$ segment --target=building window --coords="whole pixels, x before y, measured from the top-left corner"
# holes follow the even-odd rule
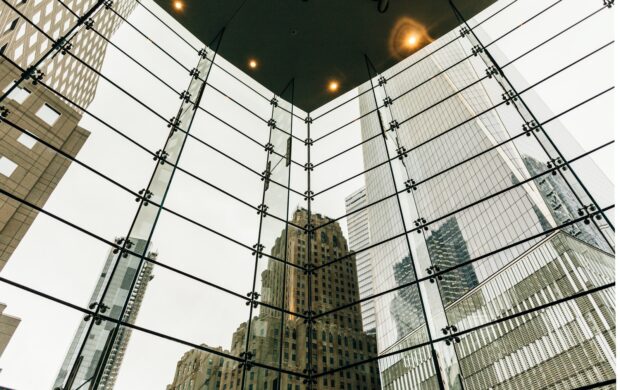
[[[6,25],[4,30],[3,33],[14,30],[18,22],[19,18],[17,18],[10,23]]]
[[[36,143],[36,140],[27,134],[23,133],[17,138],[17,141],[29,149],[32,149]]]
[[[17,86],[7,97],[15,101],[20,104],[23,104],[25,100],[29,97],[30,93],[30,91],[24,88]],[[13,84],[13,82],[12,82],[5,88],[4,88],[3,92],[7,92],[9,89]]]
[[[15,163],[11,160],[6,157],[2,156],[1,158],[0,156],[0,174],[1,174],[7,177],[10,177],[17,167],[17,164]]]
[[[37,116],[42,120],[48,124],[48,125],[53,126],[59,117],[60,117],[60,113],[58,112],[47,104],[44,104],[36,113]]]

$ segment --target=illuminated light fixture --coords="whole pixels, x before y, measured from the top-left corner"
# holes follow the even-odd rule
[[[418,42],[418,37],[414,34],[409,34],[409,35],[406,40],[406,45],[410,47],[414,47]]]
[[[254,59],[250,59],[249,63],[248,64],[249,68],[254,69],[256,69],[258,65],[257,61]]]
[[[388,42],[388,47],[391,57],[397,60],[401,60],[409,56],[416,51],[427,45],[433,41],[432,37],[428,33],[426,27],[419,22],[408,17],[400,17],[391,30]]]
[[[331,92],[336,92],[338,91],[340,86],[338,82],[336,81],[330,81],[328,85],[328,90]]]
[[[184,9],[185,5],[181,0],[177,0],[173,1],[173,8],[177,11],[181,11]]]

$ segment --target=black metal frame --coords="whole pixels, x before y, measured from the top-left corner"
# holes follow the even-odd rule
[[[255,206],[224,189],[179,166],[164,160],[162,162],[258,212],[258,241],[254,246],[241,242],[163,205],[142,197],[141,194],[51,144],[11,120],[10,112],[0,117],[0,122],[28,135],[58,154],[126,192],[141,201],[125,240],[129,239],[129,234],[141,208],[151,205],[248,250],[254,252],[253,285],[250,294],[236,292],[147,256],[147,248],[141,254],[100,236],[0,187],[0,195],[12,199],[119,251],[112,274],[117,267],[122,251],[140,258],[140,267],[145,261],[224,292],[239,299],[249,307],[244,356],[235,356],[111,317],[96,310],[87,309],[0,276],[1,282],[93,317],[89,329],[95,326],[95,317],[113,324],[115,336],[121,326],[136,330],[236,361],[243,367],[242,388],[245,388],[246,372],[253,366],[277,372],[279,379],[283,373],[303,378],[309,390],[315,388],[316,379],[367,363],[416,349],[430,347],[436,372],[440,371],[434,346],[455,335],[462,335],[614,287],[615,283],[609,283],[558,300],[493,320],[470,329],[461,330],[445,337],[433,338],[426,315],[424,323],[429,341],[319,372],[312,360],[313,321],[401,289],[415,287],[420,295],[420,284],[521,244],[530,242],[579,223],[590,220],[607,242],[610,252],[614,252],[614,245],[602,233],[598,215],[615,232],[614,225],[606,214],[614,209],[614,205],[600,206],[571,165],[614,143],[612,140],[586,152],[567,160],[543,126],[584,105],[595,101],[615,88],[612,86],[545,120],[538,120],[523,99],[523,95],[537,86],[615,43],[611,41],[518,92],[502,70],[605,9],[612,7],[606,2],[601,7],[503,65],[499,65],[488,48],[521,27],[523,24],[511,29],[484,46],[474,30],[518,1],[514,0],[474,26],[469,25],[452,1],[449,0],[458,21],[466,32],[436,49],[386,80],[391,82],[403,72],[461,38],[471,38],[481,49],[395,97],[390,97],[390,104],[441,74],[479,54],[491,63],[496,72],[491,75],[507,93],[513,91],[511,98],[522,106],[523,112],[514,106],[527,124],[531,117],[535,123],[529,129],[415,183],[417,187],[486,153],[531,134],[552,161],[560,157],[559,162],[546,170],[408,230],[400,198],[406,192],[411,193],[415,203],[414,191],[409,188],[399,189],[392,165],[404,155],[491,111],[506,103],[502,101],[432,138],[391,157],[380,113],[375,88],[382,88],[384,84],[375,85],[374,78],[380,76],[367,56],[364,56],[371,87],[313,118],[294,113],[294,78],[275,99],[288,94],[292,109],[279,108],[290,114],[291,129],[283,129],[272,123],[275,107],[272,107],[272,119],[266,120],[204,78],[200,80],[204,85],[195,102],[191,102],[198,109],[265,150],[267,156],[266,172],[269,170],[269,155],[273,153],[292,162],[288,169],[288,183],[279,183],[270,179],[267,173],[259,173],[246,164],[182,129],[68,49],[65,52],[146,110],[163,121],[167,126],[185,133],[191,139],[255,174],[258,179],[272,183],[287,191],[286,211],[290,213],[291,193],[306,199],[307,222],[305,226],[298,226],[288,219],[290,216],[271,215],[264,207],[268,185],[263,186],[261,205]],[[409,233],[422,229],[474,206],[478,205],[547,175],[559,173],[583,208],[593,205],[595,211],[427,276],[417,276]],[[315,266],[312,262],[311,236],[325,226],[392,198],[396,197],[402,226],[402,233],[378,242],[375,242],[357,252],[369,250],[395,239],[404,238],[407,244],[415,280],[318,314],[313,311],[313,275],[317,271],[325,271],[331,266],[354,255],[350,253]],[[9,0],[2,0],[3,3],[52,42],[52,47],[28,69],[23,69],[4,54],[0,54],[4,61],[14,67],[22,76],[0,97],[0,106],[15,88],[32,78],[42,87],[78,108],[82,112],[152,157],[157,157],[157,154],[49,85],[42,78],[37,79],[37,68],[63,49],[65,43],[77,38],[80,32],[91,30],[176,95],[183,95],[168,83],[93,27],[84,28],[86,22],[104,9],[113,13],[193,77],[192,71],[112,8],[113,4],[100,0],[81,17],[61,0],[56,0],[77,19],[75,25],[56,41],[19,11]],[[311,223],[314,198],[355,178],[388,164],[394,189],[390,195],[317,226]],[[288,156],[280,154],[199,104],[205,86],[235,103],[235,105],[253,116],[262,125],[270,126],[269,142],[271,141],[271,129],[281,132],[305,147],[306,162],[302,164]],[[282,263],[284,267],[292,267],[305,272],[308,286],[307,310],[299,313],[284,308],[284,299],[287,287],[284,275],[281,307],[257,300],[259,259],[263,256]],[[313,169],[383,135],[386,160],[355,175],[315,193],[312,186]],[[259,305],[281,311],[279,359],[277,366],[253,360],[249,352],[253,311]],[[286,250],[284,258],[279,258],[261,250],[263,219],[266,215],[283,223],[286,238],[290,226],[306,232],[306,265],[304,267],[289,261]],[[315,143],[374,113],[378,116],[380,131],[374,136],[313,165],[312,148]],[[284,314],[295,316],[306,321],[308,330],[306,334],[308,365],[302,373],[283,369]],[[313,140],[311,137],[312,124],[371,91],[375,98],[375,108]],[[305,169],[307,186],[304,193],[291,187],[292,165]],[[400,122],[402,124],[487,79],[485,76],[436,102]],[[266,102],[272,100],[228,71],[213,59],[211,64]],[[134,1],[198,54],[201,52],[139,0]],[[294,120],[303,121],[306,124],[306,140],[293,134]],[[216,53],[225,34],[225,26],[209,45]],[[529,18],[524,23],[536,18],[561,2],[559,0]],[[101,379],[101,368],[94,379],[95,388]],[[437,386],[443,390],[444,385],[438,374]],[[584,192],[588,198],[583,200],[576,191]],[[608,381],[593,385],[598,387],[612,383]],[[109,348],[100,363],[100,368],[110,351]],[[231,20],[245,3],[245,0],[231,17]],[[149,242],[157,222],[151,227]],[[132,285],[137,281],[138,273],[135,274]],[[424,298],[420,299],[424,314]],[[578,189],[572,188],[575,180]],[[108,289],[111,277],[102,297]],[[155,170],[148,181],[152,181]]]

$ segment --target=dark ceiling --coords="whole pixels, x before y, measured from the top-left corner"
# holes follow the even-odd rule
[[[280,93],[291,78],[295,78],[295,105],[305,111],[309,112],[366,81],[368,77],[363,55],[367,54],[380,73],[424,45],[448,32],[459,24],[447,0],[391,0],[387,12],[382,14],[377,11],[377,2],[371,0],[248,0],[227,26],[219,51],[220,55],[276,94]],[[173,10],[173,0],[157,0],[155,1],[204,43],[211,42],[218,32],[235,13],[244,0],[182,0],[186,7],[180,12]],[[470,18],[491,4],[495,0],[454,0],[464,17]],[[420,37],[412,49],[402,45],[410,29]],[[327,86],[332,79],[341,84],[338,92],[329,92]],[[253,57],[258,63],[257,69],[250,69],[249,62]]]

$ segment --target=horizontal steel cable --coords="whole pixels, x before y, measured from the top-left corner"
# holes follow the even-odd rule
[[[463,62],[468,59],[472,58],[476,55],[472,53],[447,68],[442,70],[419,84],[411,88],[400,95],[391,100],[394,102],[405,95],[412,92],[433,79],[443,74],[453,67]],[[503,34],[497,39],[485,45],[486,49],[511,33],[522,27],[527,23],[533,20],[565,0],[557,0],[556,2],[538,13],[532,16],[514,28]],[[377,107],[347,123],[336,128],[318,138],[318,139],[314,141],[318,141],[346,127],[372,113],[380,109],[380,107]],[[446,44],[441,46],[437,49],[422,58],[413,64],[416,64],[422,61],[438,51],[446,47],[450,44],[459,40],[463,36],[458,36]]]
[[[373,243],[354,252],[359,253],[391,241],[398,238],[402,237],[419,229],[427,228],[432,224],[459,213],[479,204],[483,203],[495,197],[510,191],[536,179],[568,165],[597,151],[614,143],[614,139],[591,150],[562,163],[557,165],[553,168],[548,169],[519,182],[491,194],[485,196],[471,203],[453,210],[443,215],[414,228],[410,229],[391,237]],[[316,269],[320,269],[329,266],[353,255],[355,255],[351,253],[319,265]]]
[[[468,162],[489,152],[497,149],[528,134],[530,129],[532,131],[537,131],[543,126],[582,106],[615,89],[616,88],[612,86],[586,99],[540,123],[528,129],[528,132],[521,132],[498,143],[491,147],[481,151],[449,167],[443,169],[427,177],[416,182],[416,187],[426,182],[450,171]],[[314,229],[322,228],[332,223],[369,208],[386,200],[408,191],[407,187],[402,189],[371,202],[357,209],[348,212],[323,224],[316,226]],[[371,167],[363,173],[373,169],[376,167]]]
[[[526,51],[508,62],[500,68],[503,69],[548,43],[600,12],[606,9],[606,7],[602,7],[559,32],[542,42]],[[399,98],[426,84],[426,83],[450,70],[455,66],[472,57],[472,55],[469,55],[462,59],[442,70],[438,73],[416,85],[407,91],[392,100],[394,102]],[[341,151],[323,160],[315,165],[316,167],[358,147],[383,134],[379,133],[371,137]],[[488,77],[483,77],[465,87],[461,90],[456,93],[458,93],[486,79]],[[367,115],[377,110],[375,109],[350,122],[346,125],[353,123],[358,120],[362,119]],[[426,108],[429,109],[443,102],[447,98],[445,98]],[[499,41],[499,38],[486,45],[486,48]],[[502,37],[508,36],[508,33],[502,35]]]
[[[147,328],[136,325],[132,323],[111,317],[104,314],[87,309],[41,291],[41,290],[32,288],[25,285],[0,276],[0,282],[7,284],[19,289],[49,300],[88,315],[100,317],[102,320],[110,322],[160,338],[177,343],[235,361],[240,362],[244,360],[238,356],[230,355],[215,349],[207,347],[202,344],[197,344],[160,332]],[[254,366],[276,371],[280,371],[288,374],[300,377],[305,377],[304,375],[287,369],[282,369],[265,364],[258,361],[251,361]]]
[[[249,207],[258,212],[264,212],[255,206],[212,183],[206,180],[194,173],[187,170],[182,167],[178,166],[177,169],[198,181],[212,188]],[[131,138],[110,125],[106,122],[84,110],[87,114],[100,122],[113,131],[148,153],[151,157],[155,158],[156,154],[151,151]],[[48,145],[57,152],[61,152],[58,148],[46,143],[37,136],[18,126],[13,122],[7,119],[2,119],[0,122],[4,121],[22,132],[26,132],[36,139],[43,143]],[[282,222],[289,223],[298,228],[303,229],[303,227],[298,226],[277,215],[264,211],[267,215]],[[254,173],[259,177],[263,176],[256,171],[242,163],[222,153],[224,155],[238,164]],[[62,98],[68,100],[71,104],[75,104],[74,102],[53,90],[48,85],[43,82],[39,82],[39,84],[52,91]],[[18,69],[23,69],[3,54],[0,54],[1,57]],[[91,170],[93,169],[85,164],[79,161],[73,157],[69,156],[68,158]],[[117,182],[102,174],[98,173],[105,179],[113,183]],[[205,143],[206,146],[219,152],[220,151]],[[164,164],[172,165],[169,161],[163,160]],[[129,190],[134,195],[138,195]]]

